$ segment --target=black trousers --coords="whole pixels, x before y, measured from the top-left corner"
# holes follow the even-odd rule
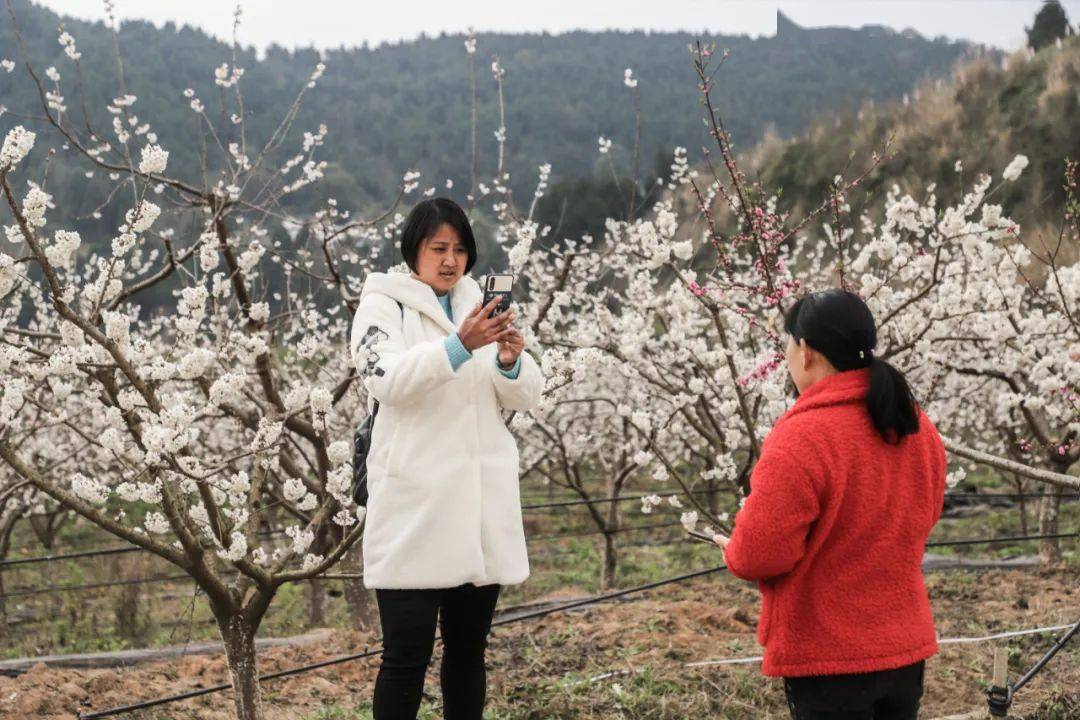
[[[925,662],[921,661],[898,669],[859,674],[784,678],[785,692],[793,720],[916,720],[923,690]]]
[[[481,720],[486,696],[485,650],[495,607],[501,587],[497,585],[477,586],[468,584],[449,589],[376,590],[383,635],[383,654],[375,685],[373,707],[374,720],[415,720],[421,702],[425,673],[431,658],[437,623],[440,630],[444,648],[440,676],[445,720]]]

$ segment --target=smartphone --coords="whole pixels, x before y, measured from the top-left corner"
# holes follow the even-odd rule
[[[484,284],[484,292],[482,304],[486,306],[490,302],[497,296],[502,296],[500,302],[494,309],[489,317],[494,317],[510,309],[514,275],[510,274],[491,274],[486,277]]]
[[[716,545],[711,536],[697,530],[687,529],[686,531],[693,539],[716,546]]]

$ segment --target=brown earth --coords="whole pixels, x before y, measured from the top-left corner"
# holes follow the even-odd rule
[[[489,708],[500,718],[682,718],[687,717],[786,718],[780,684],[760,676],[757,665],[686,668],[686,662],[760,654],[753,638],[758,609],[755,589],[732,578],[719,576],[651,591],[631,598],[496,629],[489,656]],[[52,720],[214,685],[228,679],[221,657],[197,656],[119,670],[60,670],[39,665],[18,678],[0,678],[0,718]],[[941,637],[973,636],[1076,621],[1080,615],[1080,574],[1076,570],[931,573],[927,580]],[[351,711],[369,698],[378,660],[373,657],[263,684],[266,720],[313,718],[325,707]],[[989,679],[992,643],[946,646],[929,662],[923,716],[931,719],[985,708],[982,691]],[[1080,645],[1080,641],[1062,651],[1019,696],[1015,718],[1080,718]],[[260,655],[260,670],[266,673],[358,651],[375,642],[375,637],[337,629],[328,643],[316,646],[273,648]],[[129,718],[227,720],[233,717],[230,696],[226,691],[123,716]],[[1009,640],[1011,677],[1028,666],[1050,646],[1055,633]],[[436,662],[426,685],[432,702],[438,704]],[[562,597],[586,594],[567,587],[556,594]]]

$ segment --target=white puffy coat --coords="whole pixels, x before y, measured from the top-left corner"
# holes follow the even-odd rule
[[[506,427],[500,410],[528,411],[539,402],[543,386],[542,372],[528,352],[523,352],[519,376],[512,380],[497,372],[497,344],[480,347],[455,373],[445,350],[444,339],[456,331],[430,286],[403,273],[373,273],[367,277],[352,327],[350,351],[370,396],[380,401],[367,462],[369,497],[363,542],[364,584],[371,589],[451,588],[465,583],[506,585],[524,582],[529,572],[519,495],[519,456],[515,440]],[[451,311],[456,322],[463,320],[483,296],[474,279],[464,275],[451,292]]]

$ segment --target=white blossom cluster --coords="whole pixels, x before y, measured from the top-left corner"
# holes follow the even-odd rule
[[[23,126],[17,125],[8,132],[0,149],[0,168],[13,167],[29,154],[35,142],[36,134],[26,130]]]

